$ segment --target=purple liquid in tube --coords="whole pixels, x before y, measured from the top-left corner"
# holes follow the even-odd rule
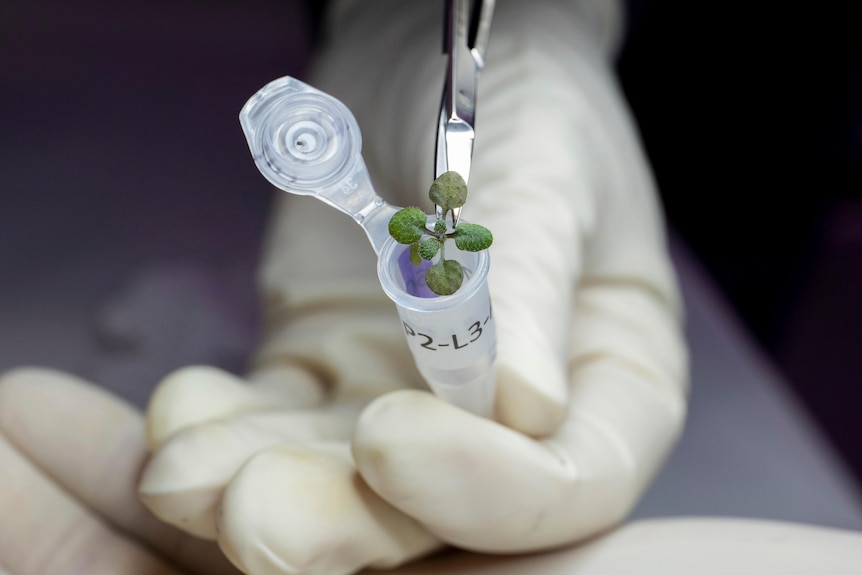
[[[412,263],[410,259],[410,248],[406,247],[402,252],[398,258],[398,262],[399,270],[404,281],[405,291],[412,296],[424,298],[435,298],[439,296],[430,290],[427,285],[425,279],[426,270],[431,267],[432,262],[424,260],[417,266]]]

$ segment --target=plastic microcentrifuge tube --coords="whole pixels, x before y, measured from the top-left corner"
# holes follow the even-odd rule
[[[269,83],[251,98],[241,110],[240,121],[257,167],[273,185],[290,193],[313,196],[349,215],[364,229],[378,257],[378,276],[384,291],[395,304],[411,351],[420,372],[434,393],[446,401],[482,416],[492,417],[494,400],[494,362],[496,354],[496,333],[487,284],[489,257],[487,252],[465,252],[447,244],[447,258],[459,261],[464,269],[464,283],[453,295],[438,296],[423,290],[417,271],[407,260],[409,246],[398,244],[388,233],[388,221],[399,209],[388,204],[374,191],[361,154],[361,135],[355,119],[348,109],[336,99],[293,78],[285,77]]]
[[[447,259],[459,260],[464,270],[464,283],[453,295],[421,298],[409,284],[416,281],[416,274],[409,269],[414,265],[409,261],[409,246],[403,245],[390,238],[384,245],[378,260],[378,276],[385,292],[396,305],[409,346],[420,372],[436,396],[472,412],[489,418],[493,416],[494,388],[494,362],[496,355],[496,332],[487,283],[487,277],[490,259],[487,251],[469,252],[458,250],[454,245],[446,248]]]

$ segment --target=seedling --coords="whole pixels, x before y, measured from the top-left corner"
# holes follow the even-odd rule
[[[429,191],[429,197],[434,204],[442,208],[442,218],[437,218],[433,225],[429,228],[428,217],[421,209],[414,207],[405,208],[394,214],[389,223],[389,233],[398,243],[410,245],[410,260],[416,267],[424,260],[435,262],[426,271],[425,280],[429,289],[436,294],[443,296],[455,293],[463,282],[463,269],[459,261],[445,259],[445,244],[448,239],[453,239],[457,248],[466,251],[476,252],[489,248],[494,238],[488,229],[480,225],[462,222],[454,226],[454,213],[449,224],[446,217],[455,209],[464,205],[467,198],[467,187],[465,181],[457,172],[449,171],[439,176],[433,183]]]

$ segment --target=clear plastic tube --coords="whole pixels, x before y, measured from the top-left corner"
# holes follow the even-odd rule
[[[454,295],[440,297],[417,289],[416,270],[404,266],[404,247],[388,235],[388,221],[398,209],[386,203],[374,190],[361,155],[361,135],[355,119],[348,109],[335,98],[291,77],[284,77],[271,82],[248,100],[240,114],[240,121],[258,170],[275,186],[290,193],[313,196],[349,215],[364,229],[378,257],[378,275],[384,291],[395,303],[411,350],[419,370],[435,394],[453,404],[483,416],[492,417],[494,397],[494,363],[496,352],[496,334],[487,286],[488,252],[463,252],[447,243],[447,259],[459,260],[465,271],[464,284]]]
[[[240,122],[256,165],[264,177],[277,188],[293,194],[313,196],[350,216],[364,229],[377,253],[388,235],[388,221],[397,209],[384,201],[374,190],[361,154],[361,132],[353,115],[339,100],[292,77],[283,77],[270,82],[249,99],[240,112]]]
[[[409,248],[389,237],[378,257],[378,277],[385,292],[396,305],[409,346],[419,370],[434,393],[446,401],[472,412],[489,418],[493,416],[495,380],[493,367],[496,355],[496,331],[487,283],[487,276],[490,264],[488,252],[464,252],[447,243],[446,258],[459,261],[464,269],[465,279],[460,289],[450,296],[423,297],[418,294],[416,274],[405,268],[404,260]]]

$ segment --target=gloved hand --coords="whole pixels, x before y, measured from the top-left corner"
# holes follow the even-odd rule
[[[92,575],[192,575],[239,575],[213,542],[199,540],[159,521],[138,501],[136,484],[146,453],[143,414],[109,394],[74,377],[50,370],[27,368],[5,373],[0,379],[0,572],[4,575],[67,575],[74,572]]]
[[[139,488],[144,503],[164,520],[201,537],[215,539],[235,564],[251,575],[294,573],[337,574],[401,564],[447,544],[496,554],[535,550],[577,541],[622,521],[660,466],[681,429],[685,411],[686,357],[680,330],[680,308],[651,176],[610,68],[620,22],[616,3],[584,0],[502,1],[497,3],[485,69],[480,83],[475,153],[465,217],[494,231],[489,282],[498,330],[497,423],[476,417],[424,393],[392,304],[377,284],[374,255],[358,225],[313,199],[283,196],[274,218],[261,275],[266,309],[266,337],[247,381],[207,368],[187,368],[168,377],[153,396],[147,417],[152,456]],[[336,2],[325,45],[307,82],[342,100],[356,116],[364,137],[363,153],[378,192],[393,204],[429,206],[427,199],[444,62],[440,52],[442,2]]]
[[[0,509],[4,511],[0,526],[0,564],[5,575],[55,575],[82,572],[92,575],[180,575],[237,575],[214,544],[189,537],[153,518],[136,499],[135,481],[146,454],[142,414],[96,387],[66,375],[43,369],[20,369],[0,377]],[[625,572],[722,574],[737,573],[856,573],[862,558],[862,537],[860,533],[802,525],[738,519],[685,519],[642,521],[591,539],[587,544],[518,558],[457,553],[413,563],[392,572],[398,575],[549,575],[553,574],[612,575]]]

